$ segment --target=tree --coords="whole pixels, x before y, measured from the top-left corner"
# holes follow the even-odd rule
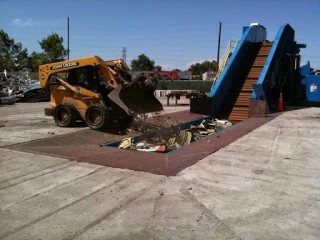
[[[13,71],[20,70],[24,68],[28,67],[28,56],[27,49],[23,48],[21,43],[15,43],[14,39],[11,39],[7,33],[2,30],[0,30],[0,69],[3,70],[5,69],[9,71]]]
[[[202,74],[201,71],[201,64],[199,63],[195,63],[197,64],[193,64],[189,67],[189,71],[191,71],[191,74],[194,75],[198,75]]]
[[[196,75],[200,75],[207,71],[217,71],[217,63],[214,59],[213,61],[205,61],[201,63],[192,64],[189,68],[189,71],[191,71],[191,74]]]
[[[41,64],[48,63],[57,62],[65,60],[68,52],[69,51],[65,49],[63,45],[63,38],[61,37],[56,33],[52,33],[52,34],[47,37],[48,38],[43,38],[39,43],[42,49],[47,56],[42,60],[46,61]]]
[[[158,65],[157,64],[154,68],[154,70],[159,71],[161,71],[162,70],[162,66]]]
[[[16,44],[16,51],[17,51],[15,59],[15,65],[14,70],[21,70],[30,67],[29,60],[28,52],[26,48],[23,49],[21,43],[17,43],[19,44]]]
[[[209,71],[217,71],[217,63],[214,59],[213,61],[205,61],[200,65],[202,65],[202,69],[204,72]]]
[[[30,54],[29,59],[29,64],[31,71],[36,72],[38,71],[39,65],[47,63],[51,62],[50,61],[47,54],[43,52],[42,53],[38,53],[34,51]]]
[[[181,70],[176,68],[177,69],[173,69],[172,71],[181,72]]]
[[[131,70],[134,71],[150,71],[154,70],[155,66],[155,62],[148,57],[144,54],[142,54],[138,56],[138,58],[131,61]]]
[[[65,49],[63,45],[63,38],[61,37],[56,33],[52,33],[52,34],[47,37],[48,38],[44,38],[40,41],[38,41],[43,51],[40,53],[38,53],[34,51],[30,54],[29,59],[29,65],[32,71],[38,71],[38,69],[39,65],[56,62],[63,61],[65,60],[68,52],[69,51]]]
[[[43,38],[39,43],[43,51],[44,52],[39,53],[33,52],[28,57],[28,52],[26,48],[23,48],[21,43],[15,43],[14,39],[11,39],[8,34],[1,30],[0,31],[0,70],[4,70],[13,71],[21,70],[25,68],[31,68],[32,71],[38,71],[39,65],[53,62],[62,61],[66,59],[67,53],[63,45],[63,38],[57,34],[53,33],[46,38]]]

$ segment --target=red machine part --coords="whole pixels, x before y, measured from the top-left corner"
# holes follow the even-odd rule
[[[157,74],[161,74],[170,76],[170,78],[168,77],[165,79],[170,80],[172,79],[173,80],[179,80],[179,77],[177,72],[175,71],[152,71]]]

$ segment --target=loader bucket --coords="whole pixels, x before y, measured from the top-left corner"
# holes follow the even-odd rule
[[[139,76],[133,80],[130,84],[124,85],[120,85],[111,92],[108,96],[109,98],[124,110],[130,115],[130,112],[141,114],[145,113],[156,112],[163,110],[163,106],[159,101],[154,95],[155,88],[155,84],[149,77],[149,79],[144,76]]]

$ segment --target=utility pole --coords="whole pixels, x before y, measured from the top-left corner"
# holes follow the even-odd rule
[[[221,28],[222,24],[223,23],[219,22],[219,27],[218,42],[217,57],[217,72],[219,68],[220,49],[220,45],[221,35]]]
[[[68,44],[67,49],[68,53],[67,57],[69,61],[69,54],[70,50],[69,45],[69,18],[68,16],[67,27],[67,46]]]
[[[123,58],[126,62],[126,47],[123,47],[123,50],[121,51],[122,53],[122,60]]]

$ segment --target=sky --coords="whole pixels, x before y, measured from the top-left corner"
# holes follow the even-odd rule
[[[276,34],[282,24],[290,24],[295,31],[295,39],[300,43],[307,43],[307,48],[301,50],[302,64],[309,60],[313,68],[320,69],[320,0],[219,0],[163,0],[159,1],[147,0],[59,0],[52,1],[41,0],[1,0],[0,29],[2,29],[18,42],[28,49],[29,54],[33,51],[41,52],[38,41],[53,33],[57,33],[64,38],[64,44],[67,49],[67,18],[70,17],[70,59],[96,55],[106,60],[122,58],[122,51],[125,46],[128,64],[139,55],[144,54],[168,71],[174,68],[185,70],[193,63],[208,60],[216,60],[218,44],[218,30],[219,22],[222,22],[220,56],[223,56],[229,40],[237,40],[241,38],[243,26],[247,26],[251,23],[259,23],[267,28],[267,40],[274,40]]]

